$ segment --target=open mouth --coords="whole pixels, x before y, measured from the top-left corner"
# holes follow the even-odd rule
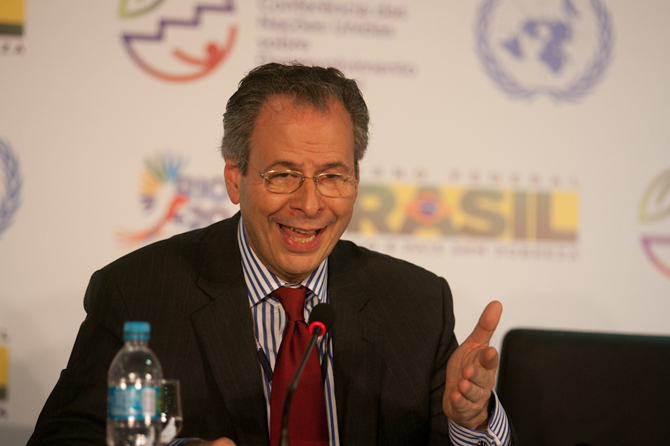
[[[305,230],[297,228],[280,225],[283,232],[292,240],[298,243],[308,243],[316,239],[318,235],[323,229]]]

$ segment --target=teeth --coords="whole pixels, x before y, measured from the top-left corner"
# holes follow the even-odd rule
[[[291,227],[286,227],[291,231],[299,234],[312,235],[309,237],[304,238],[300,237],[301,238],[291,236],[287,234],[291,239],[299,243],[307,243],[313,241],[316,237],[319,231],[317,230],[313,230],[309,231]]]
[[[290,230],[298,233],[307,234],[311,233],[313,231],[307,231],[295,228],[289,228]]]
[[[315,234],[310,237],[306,238],[297,238],[289,236],[291,239],[299,243],[307,243],[312,241],[316,238],[316,234]]]

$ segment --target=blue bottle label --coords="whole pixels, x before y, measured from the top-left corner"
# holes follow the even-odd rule
[[[121,387],[118,386],[109,388],[108,403],[108,417],[112,419],[145,418],[158,419],[160,414],[160,407],[159,388],[151,386],[138,387]]]

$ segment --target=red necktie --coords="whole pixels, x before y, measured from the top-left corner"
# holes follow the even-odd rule
[[[270,434],[272,446],[278,446],[281,429],[281,421],[287,388],[293,378],[311,337],[308,326],[304,319],[304,308],[306,289],[302,287],[298,289],[282,287],[272,293],[281,303],[287,315],[288,320],[278,354],[273,374],[271,395]],[[314,348],[302,373],[292,398],[289,417],[288,434],[291,446],[328,446],[329,442],[325,405],[323,379],[317,349]]]

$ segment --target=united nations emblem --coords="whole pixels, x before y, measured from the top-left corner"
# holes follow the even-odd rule
[[[0,234],[10,226],[14,216],[20,204],[21,179],[17,160],[8,144],[0,139],[0,181],[2,181],[0,188]]]
[[[587,94],[601,81],[612,58],[613,35],[610,15],[601,0],[562,0],[527,2],[516,0],[485,0],[479,9],[475,29],[476,33],[477,51],[485,71],[508,96],[517,99],[530,99],[543,95],[558,101],[575,101]]]

